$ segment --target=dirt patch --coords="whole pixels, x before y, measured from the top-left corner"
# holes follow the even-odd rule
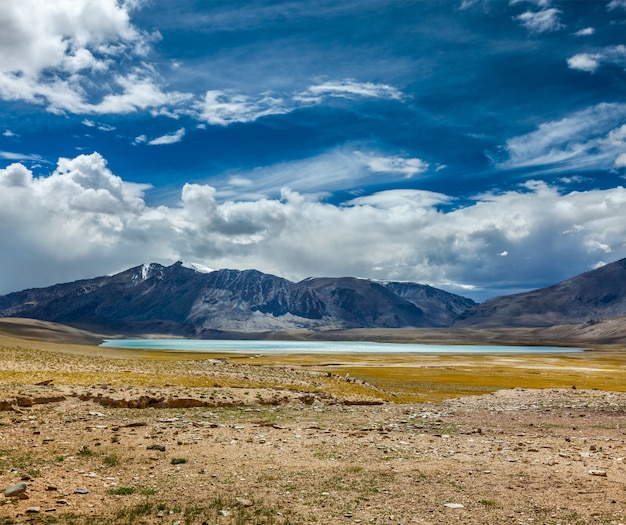
[[[482,396],[415,405],[347,406],[317,398],[313,404],[294,398],[280,405],[241,404],[227,407],[167,408],[116,408],[100,404],[97,396],[69,395],[63,399],[38,397],[0,414],[1,449],[0,454],[0,488],[26,481],[25,499],[4,497],[0,504],[1,523],[220,523],[458,523],[477,524],[524,523],[622,523],[626,513],[626,394],[564,389],[560,390],[510,390]],[[1,386],[3,397],[14,398],[13,387]],[[163,391],[159,397],[175,399],[172,392]]]

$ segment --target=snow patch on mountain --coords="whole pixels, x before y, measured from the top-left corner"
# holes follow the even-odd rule
[[[186,268],[191,269],[199,273],[206,273],[206,274],[214,272],[215,270],[213,269],[198,263],[185,261],[182,261],[182,266]]]

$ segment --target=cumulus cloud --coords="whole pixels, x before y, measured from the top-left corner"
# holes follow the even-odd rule
[[[568,58],[567,62],[569,69],[575,69],[592,73],[596,71],[600,65],[599,60],[602,57],[598,54],[580,53]]]
[[[0,98],[7,100],[20,100],[45,106],[50,111],[58,113],[68,112],[82,114],[124,113],[176,103],[188,96],[178,93],[166,93],[161,90],[155,73],[143,60],[155,36],[140,31],[131,23],[130,14],[138,2],[129,0],[57,0],[53,2],[41,2],[37,0],[4,3],[0,20]],[[117,65],[120,57],[132,64],[129,70],[120,72]]]
[[[353,80],[332,81],[313,85],[301,92],[294,95],[265,93],[255,96],[233,93],[220,90],[210,90],[206,92],[204,101],[195,105],[200,119],[210,124],[225,126],[235,123],[241,123],[252,122],[265,116],[286,114],[300,108],[318,105],[329,99],[336,98],[356,99],[361,98],[373,98],[397,100],[401,100],[405,97],[399,90],[390,85],[365,82],[357,82]]]
[[[213,186],[186,183],[176,205],[149,206],[144,199],[145,186],[129,183],[112,173],[99,153],[61,160],[48,177],[36,177],[19,162],[0,170],[0,293],[105,273],[150,261],[169,263],[182,258],[212,267],[256,268],[295,279],[313,275],[344,275],[421,281],[461,292],[473,287],[477,298],[518,289],[540,274],[545,281],[531,281],[541,286],[586,270],[599,261],[607,262],[626,256],[626,224],[623,220],[626,198],[625,188],[565,193],[540,182],[531,182],[513,191],[475,196],[475,204],[450,210],[454,200],[444,194],[414,190],[391,190],[357,198],[342,205],[333,205],[308,195],[284,189],[279,199],[260,198],[253,201],[221,200]]]
[[[550,8],[539,11],[527,11],[515,17],[529,32],[536,34],[555,31],[563,28],[564,26],[559,19],[561,12],[559,9],[554,8]]]
[[[185,128],[179,128],[176,132],[159,137],[149,141],[147,145],[163,145],[174,144],[180,142],[183,138],[186,132]],[[140,136],[135,139],[135,143],[139,143]]]
[[[608,47],[599,52],[591,54],[587,53],[576,54],[567,60],[568,66],[572,69],[576,69],[587,72],[594,73],[600,67],[601,63],[610,63],[615,64],[621,67],[626,67],[626,46],[622,45]]]
[[[508,158],[497,165],[502,168],[537,167],[542,166],[553,171],[572,169],[588,170],[593,169],[611,169],[617,156],[626,149],[626,126],[622,124],[626,116],[626,104],[612,103],[603,103],[572,114],[560,120],[542,123],[536,131],[507,140],[505,148]]]

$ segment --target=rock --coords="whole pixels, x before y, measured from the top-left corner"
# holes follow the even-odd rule
[[[60,506],[70,506],[71,504],[70,502],[64,499],[61,499],[56,501],[56,504]]]
[[[237,504],[243,507],[249,507],[253,506],[253,502],[251,500],[243,498],[238,497],[236,500]]]
[[[46,491],[57,491],[58,489],[58,487],[56,485],[50,484],[46,486]]]
[[[35,513],[39,513],[41,510],[42,509],[38,506],[34,506],[36,507],[30,507],[25,510],[26,513],[31,513],[31,514]]]
[[[594,469],[589,471],[589,474],[593,476],[602,477],[607,477],[607,475],[606,471],[602,470]]]
[[[220,509],[218,512],[218,515],[226,517],[230,515],[230,513],[229,511],[224,509]]]
[[[459,503],[448,503],[444,504],[444,507],[455,509],[459,509],[464,508],[464,505]]]
[[[83,487],[79,487],[75,489],[74,493],[84,495],[89,494],[89,490],[87,488]]]
[[[5,497],[16,497],[25,492],[27,488],[26,482],[20,482],[6,488],[4,492]]]

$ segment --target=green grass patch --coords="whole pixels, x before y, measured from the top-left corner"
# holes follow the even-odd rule
[[[129,495],[137,493],[137,489],[133,487],[119,487],[117,488],[108,490],[107,494],[112,495]]]

